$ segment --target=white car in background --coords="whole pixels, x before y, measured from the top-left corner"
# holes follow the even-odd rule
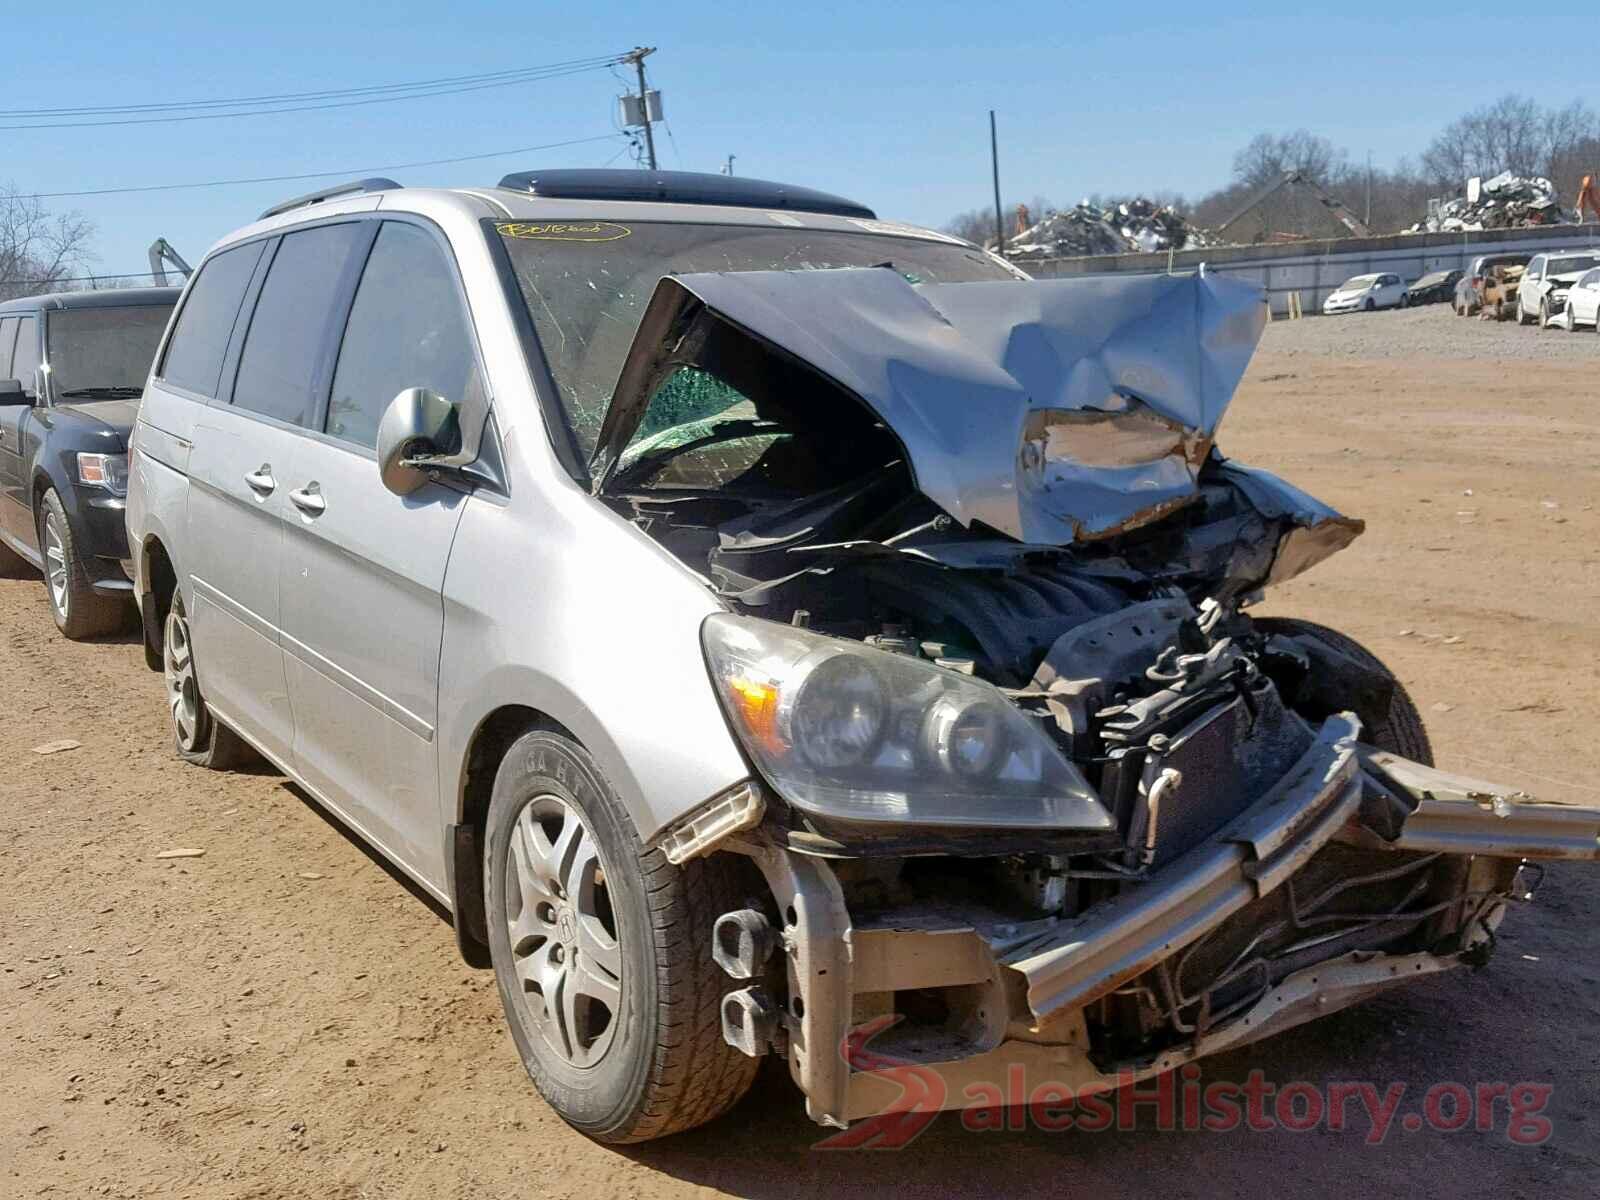
[[[1580,325],[1592,326],[1600,332],[1600,266],[1582,275],[1568,291],[1566,303],[1554,323],[1571,333]]]
[[[1542,329],[1564,320],[1563,313],[1570,291],[1582,276],[1600,265],[1600,252],[1590,250],[1582,252],[1537,255],[1530,263],[1521,280],[1517,298],[1517,318],[1519,324],[1538,324]]]
[[[1381,273],[1356,276],[1343,283],[1328,297],[1323,306],[1323,313],[1327,315],[1358,310],[1371,311],[1380,308],[1400,307],[1404,302],[1405,284],[1397,274]]]

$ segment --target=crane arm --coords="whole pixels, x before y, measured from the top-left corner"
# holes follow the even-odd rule
[[[165,238],[158,238],[149,248],[148,254],[152,275],[160,286],[167,285],[166,265],[170,264],[174,268],[186,279],[193,272],[190,266]]]

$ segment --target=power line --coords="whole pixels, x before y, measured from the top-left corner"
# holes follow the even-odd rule
[[[614,59],[591,64],[558,69],[538,68],[514,76],[463,85],[439,86],[354,99],[343,99],[320,103],[285,105],[241,109],[223,112],[181,113],[177,115],[153,115],[100,120],[79,120],[0,125],[0,131],[48,130],[212,121],[238,117],[274,115],[357,107],[407,100],[454,95],[558,78],[607,67]]]
[[[597,68],[620,62],[622,55],[591,57],[535,66],[423,80],[340,89],[260,95],[227,99],[178,101],[92,107],[0,110],[0,118],[31,118],[82,115],[115,115],[128,113],[173,111],[200,108],[233,107],[272,103],[330,99],[379,92],[480,82],[538,71],[572,68]]]
[[[451,164],[517,155],[587,143],[612,140],[617,134],[611,133],[544,144],[470,155],[376,166],[270,176],[169,184],[161,184],[24,194],[13,197],[23,200],[91,197],[95,196],[210,188],[227,186],[300,181],[338,176],[357,177],[388,171]]]

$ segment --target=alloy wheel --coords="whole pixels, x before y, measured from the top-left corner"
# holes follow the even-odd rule
[[[179,747],[187,753],[196,750],[200,719],[200,701],[195,677],[192,646],[189,627],[183,615],[175,605],[165,623],[163,654],[163,669],[174,728]]]
[[[620,1020],[623,958],[604,865],[593,834],[574,807],[557,796],[545,794],[532,798],[517,816],[507,846],[505,913],[514,972],[520,985],[520,1000],[529,1025],[555,1055],[574,1068],[590,1068],[598,1064],[610,1048]]]
[[[52,601],[62,620],[66,620],[69,614],[70,597],[69,590],[69,565],[67,561],[64,538],[54,513],[48,513],[44,522],[44,544],[47,579]]]

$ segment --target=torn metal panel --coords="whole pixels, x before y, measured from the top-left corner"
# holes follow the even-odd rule
[[[1269,585],[1283,582],[1296,576],[1350,544],[1366,528],[1363,521],[1345,516],[1269,472],[1230,461],[1219,464],[1219,474],[1244,494],[1254,508],[1265,517],[1287,520],[1291,525],[1280,537],[1270,571],[1263,583]]]
[[[964,526],[983,525],[1024,542],[1057,546],[1104,537],[1149,523],[1195,500],[1212,439],[1265,324],[1260,290],[1206,274],[916,285],[892,269],[832,271],[706,273],[665,278],[659,283],[625,363],[596,448],[595,475],[603,491],[660,380],[674,363],[692,362],[709,315],[804,363],[873,409],[903,445],[917,488]]]

